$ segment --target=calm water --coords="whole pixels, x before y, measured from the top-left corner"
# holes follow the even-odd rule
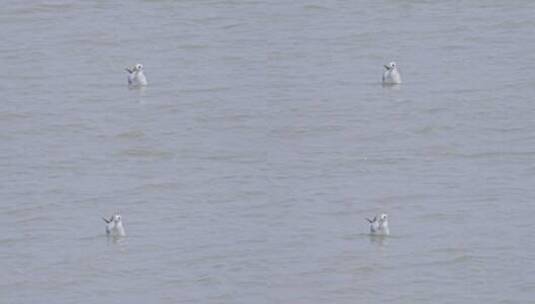
[[[531,1],[463,1],[445,4],[430,1],[145,1],[5,1],[0,12],[0,90],[2,97],[0,109],[0,303],[381,303],[527,303],[535,300],[534,186],[535,182],[534,83],[535,41],[533,37],[535,4]],[[384,211],[389,214],[392,236],[385,239],[369,238],[365,217]],[[116,211],[122,213],[128,237],[119,241],[106,238],[102,218]],[[128,90],[124,67],[143,62],[150,85],[144,90]],[[382,65],[394,59],[400,67],[405,83],[397,87],[381,87]]]

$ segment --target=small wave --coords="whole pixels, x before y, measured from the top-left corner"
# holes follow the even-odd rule
[[[453,264],[464,263],[470,261],[474,259],[474,257],[470,255],[463,254],[444,261],[436,262],[438,264]]]
[[[136,157],[157,158],[171,158],[175,155],[173,153],[166,151],[159,150],[139,149],[128,149],[123,151],[120,153],[127,156]]]
[[[12,121],[17,120],[30,118],[30,115],[24,113],[10,112],[0,112],[0,120],[5,121]]]
[[[241,27],[245,26],[245,23],[236,23],[234,24],[230,24],[222,26],[221,28],[226,30],[227,29],[231,29],[239,27]]]
[[[186,93],[208,92],[219,92],[228,91],[232,89],[231,87],[206,87],[202,88],[196,88],[182,89],[181,92]]]
[[[159,183],[149,183],[142,185],[142,189],[147,191],[154,190],[159,190],[176,189],[178,184],[173,182],[163,182]]]
[[[315,4],[308,4],[303,6],[303,8],[306,10],[331,10],[330,8],[323,6]]]
[[[144,132],[137,130],[132,130],[134,131],[129,131],[121,133],[116,135],[117,138],[132,139],[136,139],[141,138],[145,136]]]
[[[36,4],[29,7],[25,7],[13,10],[13,13],[19,15],[30,15],[38,13],[52,13],[56,14],[58,11],[64,13],[72,10],[76,8],[75,4],[63,3],[43,3],[41,4]]]
[[[206,48],[209,46],[205,44],[184,44],[179,47],[181,49],[187,50],[196,49],[201,49]]]
[[[509,152],[491,151],[487,151],[489,152],[469,153],[450,153],[451,156],[455,156],[467,159],[478,159],[493,158],[516,157],[531,157],[535,156],[535,151],[517,152]]]
[[[423,127],[418,129],[413,133],[423,135],[436,133],[442,131],[446,131],[454,129],[452,128],[454,127],[446,126],[425,126]]]

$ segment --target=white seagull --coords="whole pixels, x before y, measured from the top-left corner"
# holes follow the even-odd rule
[[[370,233],[374,235],[389,235],[388,218],[387,214],[383,213],[377,219],[377,215],[372,219],[370,219],[366,218],[366,219],[370,224]]]
[[[401,84],[401,76],[399,71],[395,62],[391,62],[387,65],[383,65],[387,69],[384,73],[382,78],[383,84]]]
[[[137,64],[132,67],[124,69],[129,73],[128,76],[128,82],[130,86],[135,87],[141,86],[145,86],[148,84],[145,76],[143,72],[143,65],[141,64]]]
[[[104,218],[103,219],[106,223],[106,231],[107,235],[110,235],[116,237],[122,237],[126,236],[124,228],[122,222],[121,215],[117,214],[114,214],[113,216],[108,219]]]

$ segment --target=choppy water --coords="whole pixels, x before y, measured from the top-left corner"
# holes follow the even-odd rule
[[[0,91],[2,95],[0,110],[0,295],[2,303],[376,303],[530,303],[535,297],[535,243],[533,239],[535,157],[534,82],[535,42],[533,38],[535,4],[531,1],[464,1],[441,3],[434,1],[137,1],[56,1],[5,1],[0,12]],[[381,211],[389,212],[392,236],[385,239],[369,238],[365,218]],[[119,241],[107,240],[101,218],[118,210],[122,213],[128,237]],[[150,85],[144,90],[128,90],[124,68],[139,61],[144,64]],[[405,79],[402,87],[381,87],[382,64],[396,60]]]

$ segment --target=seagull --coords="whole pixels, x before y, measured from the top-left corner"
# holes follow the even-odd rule
[[[391,62],[387,65],[383,65],[387,69],[384,73],[382,78],[383,84],[401,84],[401,76],[399,71],[395,62]]]
[[[366,218],[366,219],[370,224],[370,233],[373,235],[389,235],[388,218],[387,214],[383,213],[379,217],[378,219],[376,215],[373,219]]]
[[[128,82],[130,86],[134,87],[145,86],[148,84],[145,76],[143,72],[143,65],[141,64],[137,64],[132,67],[126,68],[125,71],[129,72],[128,78]]]
[[[121,216],[122,215],[117,214],[113,214],[109,219],[103,218],[103,219],[106,223],[106,231],[107,235],[110,235],[116,237],[121,237],[126,236],[124,228],[122,223]]]

